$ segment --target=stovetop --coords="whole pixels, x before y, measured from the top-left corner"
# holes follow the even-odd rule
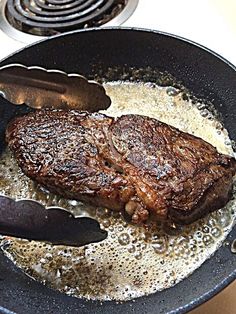
[[[196,1],[182,0],[177,1],[173,0],[166,1],[160,0],[128,0],[128,9],[125,14],[119,16],[101,26],[115,26],[121,24],[128,27],[137,27],[154,29],[178,35],[190,39],[207,47],[218,53],[234,64],[236,65],[236,21],[235,16],[236,8],[236,4],[235,0],[200,0]],[[1,16],[0,21],[0,38],[1,42],[0,59],[17,50],[25,46],[42,38],[43,37],[21,33],[19,37],[12,27],[8,28],[5,34],[7,22]],[[47,2],[56,3],[60,2],[65,3],[74,2],[69,0],[48,0]],[[4,6],[7,0],[0,0],[0,5]],[[37,3],[44,2],[43,0],[37,0]],[[22,2],[19,0],[15,0],[17,3]]]

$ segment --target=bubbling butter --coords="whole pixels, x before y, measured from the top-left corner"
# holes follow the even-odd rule
[[[47,193],[23,174],[7,149],[0,160],[0,184],[1,192],[14,198],[29,198],[37,200],[47,206],[63,206],[77,216],[86,214],[97,219],[103,228],[108,231],[108,237],[105,241],[76,248],[61,246],[53,246],[43,243],[12,238],[5,238],[2,243],[2,249],[9,258],[28,275],[55,289],[73,296],[102,301],[109,300],[124,301],[153,293],[171,287],[188,276],[213,254],[222,243],[234,224],[236,213],[236,202],[234,197],[224,208],[217,211],[189,226],[165,229],[160,223],[153,222],[146,228],[129,224],[123,219],[119,213],[102,208],[92,208],[73,200],[67,200],[55,195]],[[154,84],[122,82],[110,82],[103,84],[112,101],[112,105],[102,113],[112,116],[118,116],[131,113],[149,116],[174,126],[181,130],[202,138],[216,147],[222,153],[233,155],[232,147],[227,132],[221,123],[215,119],[202,103],[193,103],[189,100],[184,100],[180,91],[172,87],[160,87]]]

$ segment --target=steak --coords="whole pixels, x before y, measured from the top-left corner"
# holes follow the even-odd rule
[[[102,114],[61,110],[38,110],[22,117],[18,117],[7,126],[6,138],[9,146],[23,172],[30,178],[45,187],[50,191],[66,198],[73,199],[108,208],[125,212],[131,217],[133,223],[143,223],[151,216],[158,220],[168,220],[183,224],[188,224],[209,213],[224,206],[229,200],[232,189],[233,177],[236,172],[236,160],[229,156],[218,153],[214,147],[203,140],[152,118],[138,115],[125,115],[115,119]]]

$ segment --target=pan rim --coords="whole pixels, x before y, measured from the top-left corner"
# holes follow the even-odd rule
[[[188,44],[192,45],[205,51],[209,53],[219,59],[225,63],[235,71],[236,71],[236,63],[235,65],[231,62],[222,56],[218,53],[207,47],[199,43],[185,37],[184,37],[170,33],[153,29],[138,27],[116,26],[108,26],[106,27],[96,27],[70,31],[44,38],[29,44],[21,48],[20,48],[1,59],[0,58],[0,63],[4,62],[5,60],[14,55],[26,49],[38,44],[42,43],[46,41],[50,41],[55,39],[58,38],[79,33],[95,32],[114,31],[120,30],[123,31],[130,31],[152,33],[167,37],[170,37],[181,41]]]

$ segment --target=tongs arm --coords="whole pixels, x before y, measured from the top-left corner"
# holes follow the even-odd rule
[[[18,105],[26,104],[30,107],[38,109],[44,108],[73,109],[84,111],[94,112],[106,109],[110,106],[111,100],[105,91],[102,85],[94,81],[87,80],[84,76],[77,74],[68,74],[62,71],[56,70],[49,70],[36,66],[27,67],[20,64],[11,64],[0,68],[0,92],[2,96],[12,103]]]
[[[52,207],[48,209],[36,201],[30,200],[22,200],[16,201],[11,198],[1,195],[0,198],[0,234],[4,235],[33,240],[48,242],[54,245],[82,246],[89,243],[103,241],[107,236],[107,232],[101,229],[99,223],[94,219],[86,217],[81,217],[75,218],[72,214],[61,208]]]

